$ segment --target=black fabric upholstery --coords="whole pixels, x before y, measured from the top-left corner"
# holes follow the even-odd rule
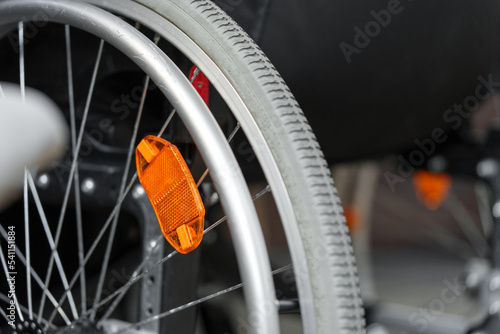
[[[491,62],[500,5],[498,0],[446,0],[442,1],[424,0],[343,0],[337,1],[315,0],[219,0],[220,4],[248,31],[254,34],[260,45],[284,77],[302,106],[330,162],[375,156],[410,148],[415,139],[429,136],[436,127],[449,128],[442,115],[456,103],[462,103],[465,97],[472,94],[479,83],[478,76],[486,78],[492,71]],[[371,38],[369,44],[352,54],[349,64],[340,46],[343,41],[354,47],[355,28],[365,31],[366,24],[375,20],[374,14],[397,4],[398,14],[392,14],[390,22]]]

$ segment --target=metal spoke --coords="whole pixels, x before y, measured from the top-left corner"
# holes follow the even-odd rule
[[[76,146],[76,121],[74,101],[73,73],[72,68],[71,37],[69,25],[65,25],[66,64],[67,68],[68,90],[68,94],[70,117],[70,129],[73,155],[77,155]],[[75,196],[75,208],[77,232],[78,252],[79,265],[82,265],[84,257],[83,225],[82,222],[82,211],[81,206],[79,173],[78,166],[76,166],[74,178]],[[87,298],[86,287],[85,268],[84,266],[80,274],[80,284],[81,306],[82,312],[85,312],[87,308],[86,301]]]
[[[140,274],[136,276],[132,276],[127,283],[126,283],[120,288],[103,300],[96,306],[99,308],[110,301],[116,296],[123,293],[124,294],[133,284],[137,282],[144,277],[154,269],[160,265],[171,259],[171,258],[179,252],[173,250],[171,253],[158,261],[150,267]]]
[[[55,251],[54,260],[55,258],[56,265],[65,289],[68,290],[69,286],[62,263],[60,259],[58,251],[54,249],[55,244],[42,205],[38,194],[31,174],[27,171],[27,183],[28,183],[34,199],[46,236],[52,251]],[[76,309],[76,305],[73,300],[69,300],[70,304],[72,308]],[[26,267],[30,266],[29,262],[27,261]],[[39,312],[39,318],[43,314]],[[27,260],[29,255],[26,255]]]
[[[25,166],[24,177],[24,211],[25,233],[25,242],[26,266],[26,279],[27,289],[28,311],[29,319],[33,320],[32,294],[31,283],[31,266],[30,243],[29,223],[28,192],[28,171]]]
[[[204,230],[204,234],[208,233],[209,232],[215,228],[223,222],[226,221],[227,217],[225,215],[224,217],[220,219],[216,222]],[[269,185],[268,184],[265,188],[251,198],[254,202],[256,200],[265,194],[271,191],[271,189]]]
[[[228,138],[228,142],[230,143],[235,135],[238,131],[240,129],[240,125],[238,122],[236,126],[231,133]],[[197,187],[199,187],[209,173],[209,170],[208,167],[200,178],[197,183]]]
[[[20,85],[22,102],[24,103],[25,101],[25,76],[24,55],[24,24],[21,20],[18,24],[19,47],[19,57],[20,79]]]
[[[140,272],[147,263],[151,257],[158,244],[163,240],[164,236],[160,235],[154,242],[154,246],[150,248],[147,254],[143,260],[139,265],[134,271],[131,276],[129,280],[126,284],[127,284],[138,276]],[[129,288],[132,284],[129,285],[129,286],[120,291],[118,296],[113,300],[113,302],[107,310],[105,314],[101,317],[100,322],[107,319],[112,313],[116,308],[125,295]],[[115,295],[109,299],[107,298],[97,305],[97,308],[105,304],[115,296]]]
[[[39,286],[42,290],[46,290],[47,296],[59,313],[67,325],[71,325],[71,322],[65,313],[62,308],[57,302],[53,295],[44,284],[42,280],[32,267],[31,273],[35,281]],[[26,259],[22,253],[16,247],[16,254],[22,263],[26,266]],[[6,242],[8,240],[8,236],[6,230],[0,224],[0,233]]]
[[[95,239],[93,243],[86,254],[82,265],[80,265],[71,280],[69,286],[70,290],[74,285],[83,269],[83,268],[87,263],[89,259],[97,247],[98,244],[104,235],[112,220],[118,211],[118,206],[115,207],[101,229],[98,235]],[[126,196],[127,196],[134,183],[137,178],[137,171],[132,177],[123,195],[117,202],[121,204]],[[57,303],[62,304],[68,296],[68,291],[65,291],[62,296]],[[49,319],[51,322],[55,316],[55,312],[54,310]]]
[[[209,169],[207,167],[204,172],[200,178],[197,183],[197,187],[199,188],[199,187],[204,180],[208,174],[209,173]]]
[[[176,113],[176,111],[174,108],[170,113],[166,121],[160,130],[157,135],[157,137],[161,137],[171,121],[173,117]]]
[[[74,154],[71,168],[60,214],[56,233],[55,244],[56,250],[58,245],[68,201],[75,172],[79,153],[84,133],[84,130],[91,102],[96,81],[99,67],[104,45],[104,41],[101,39],[94,68],[91,82],[81,123],[80,130]],[[54,252],[52,252],[50,259],[46,278],[45,285],[48,286],[50,281],[54,260]],[[43,308],[46,295],[42,294],[41,306],[39,313],[43,313]],[[66,291],[68,300],[74,300],[71,291]],[[71,309],[76,320],[79,317],[76,309]]]
[[[131,325],[113,333],[120,333],[132,329],[137,328],[148,323],[159,320],[166,317],[178,312],[197,305],[212,299],[228,293],[234,291],[243,287],[243,282],[233,286],[204,297],[169,310],[159,314],[146,319],[137,323]]]
[[[198,299],[193,301],[169,310],[162,313],[136,323],[126,327],[112,333],[121,333],[131,329],[137,328],[147,323],[161,319],[178,312],[197,305],[212,299],[228,293],[234,291],[243,287],[243,283],[239,283],[239,284]],[[290,264],[275,270],[271,273],[273,276],[293,268],[294,267]]]
[[[10,287],[10,277],[7,265],[2,248],[0,246],[0,259],[6,278],[7,282],[7,286]],[[24,318],[21,312],[20,306],[18,301],[17,298],[15,291],[13,293],[14,304],[15,303],[18,314],[21,321],[24,321]],[[9,302],[10,304],[10,299]]]
[[[159,241],[163,239],[162,234],[156,241],[155,245],[148,252],[148,253],[141,263],[135,270],[128,282],[127,282],[120,288],[114,292],[105,299],[100,302],[97,306],[98,308],[104,305],[118,295],[118,296],[104,315],[100,321],[106,320],[110,316],[111,312],[115,309],[118,303],[123,297],[130,287],[135,283],[144,277],[155,268],[161,264],[167,261],[179,252],[174,251],[162,259],[157,262],[152,266],[142,273],[140,275],[139,273],[147,262]],[[205,229],[203,233],[205,235],[225,221],[227,220],[226,215]],[[272,190],[268,184],[264,189],[252,197],[252,201],[256,200],[265,194]]]
[[[228,138],[228,142],[230,143],[240,128],[240,124],[238,122],[236,126],[233,130]]]
[[[21,321],[24,321],[24,317],[22,317],[22,312],[26,313],[27,314],[28,313],[28,309],[24,306],[19,304],[19,307],[18,314]],[[44,323],[46,328],[50,328],[55,329],[55,326],[51,324],[46,320],[42,318],[40,322]],[[2,293],[0,293],[0,300],[4,301],[5,303],[9,303],[10,301],[11,300],[7,296]],[[32,315],[37,316],[36,312]]]
[[[138,112],[129,146],[127,158],[120,188],[119,197],[123,195],[125,188],[129,171],[130,164],[132,160],[133,155],[140,122],[145,102],[150,80],[149,76],[146,77]],[[117,223],[119,218],[119,213],[121,206],[121,202],[118,206],[118,211],[115,216],[110,231],[106,250],[101,269],[100,276],[91,314],[90,319],[94,321],[97,309],[96,306],[100,301],[102,290],[111,252],[112,247],[116,230]]]

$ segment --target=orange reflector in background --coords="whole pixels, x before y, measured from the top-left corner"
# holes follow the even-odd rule
[[[355,204],[345,204],[344,206],[343,204],[344,215],[346,219],[346,223],[351,233],[355,232],[360,226],[361,221],[360,216],[357,209],[354,205]]]
[[[195,249],[201,242],[203,235],[205,210],[195,182],[185,161],[176,146],[165,140],[154,136],[146,136],[138,145],[136,151],[136,163],[139,179],[155,211],[163,234],[169,243],[179,252],[185,254]]]
[[[434,173],[422,170],[417,170],[413,176],[413,183],[417,193],[417,197],[428,209],[433,210],[438,209],[446,198],[450,190],[452,182],[450,175],[443,173]]]

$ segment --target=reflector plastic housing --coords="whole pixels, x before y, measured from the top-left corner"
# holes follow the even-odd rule
[[[343,204],[344,215],[346,219],[346,223],[348,227],[350,232],[352,233],[359,229],[361,227],[362,221],[359,213],[355,205],[353,204],[345,204],[344,206]]]
[[[157,216],[163,234],[169,243],[179,252],[185,254],[195,249],[201,242],[203,235],[205,210],[196,184],[185,161],[176,146],[164,139],[153,136],[146,136],[139,144],[136,149],[136,163],[139,180],[144,188]]]
[[[413,176],[413,183],[415,187],[418,199],[430,210],[437,210],[442,204],[448,195],[452,185],[451,177],[447,174],[443,173],[435,173],[423,170],[417,170]]]

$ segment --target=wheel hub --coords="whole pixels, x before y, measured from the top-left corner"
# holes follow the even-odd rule
[[[45,334],[45,332],[42,328],[37,322],[33,321],[25,321],[21,323],[18,323],[16,329],[13,333],[14,334]]]

